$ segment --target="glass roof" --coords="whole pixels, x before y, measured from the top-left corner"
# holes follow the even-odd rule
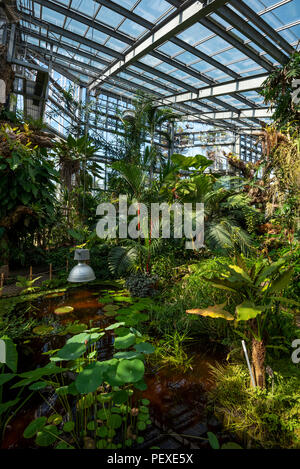
[[[129,52],[145,42],[152,28],[159,31],[178,13],[176,8],[184,8],[181,0],[94,0],[16,0],[21,19],[19,26],[19,49],[22,57],[28,62],[35,60],[48,65],[51,51],[53,70],[60,75],[70,77],[70,73],[84,86],[93,86],[92,94],[109,92],[117,97],[126,96],[133,98],[138,89],[158,97],[170,97],[170,103],[176,94],[180,99],[180,109],[184,115],[195,114],[201,122],[201,113],[263,108],[263,100],[255,90],[240,92],[233,91],[229,94],[214,95],[213,90],[216,85],[270,73],[274,67],[283,62],[298,44],[300,29],[300,0],[231,0],[198,21],[194,21],[184,30],[174,33],[168,31],[165,41],[146,49],[144,53],[124,65],[123,61]],[[233,126],[257,127],[267,119],[241,118],[234,120],[224,120],[224,126]],[[200,89],[212,87],[212,95],[191,99],[190,92],[197,96]],[[99,86],[93,85],[99,79]],[[186,9],[193,3],[189,1]]]

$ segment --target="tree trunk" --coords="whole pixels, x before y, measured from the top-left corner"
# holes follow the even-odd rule
[[[252,363],[254,375],[254,378],[256,382],[256,385],[260,387],[261,388],[265,388],[265,368],[264,364],[266,352],[265,345],[263,341],[259,341],[254,338],[252,340]]]
[[[5,82],[6,88],[5,92],[6,96],[7,99],[9,97],[8,96],[11,92],[15,75],[12,69],[12,68],[11,64],[7,62],[6,58],[7,54],[7,46],[3,45],[0,45],[0,64],[1,76],[0,78]],[[0,111],[3,106],[5,105],[0,103]]]

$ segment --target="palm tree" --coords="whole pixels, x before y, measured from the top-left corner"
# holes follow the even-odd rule
[[[86,136],[75,138],[69,135],[67,139],[58,141],[53,148],[54,157],[59,168],[62,183],[70,193],[74,185],[73,180],[75,177],[76,185],[80,185],[80,183],[83,179],[84,185],[89,179],[89,175],[96,177],[101,177],[101,172],[103,168],[100,165],[100,161],[97,155],[98,147],[93,144]]]

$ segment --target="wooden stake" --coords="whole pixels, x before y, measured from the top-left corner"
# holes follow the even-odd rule
[[[32,281],[32,266],[30,266],[30,270],[29,277],[30,281]]]
[[[49,275],[49,279],[51,282],[52,278],[52,263],[50,264]]]
[[[66,260],[66,272],[68,272],[69,268],[69,262],[67,258]]]

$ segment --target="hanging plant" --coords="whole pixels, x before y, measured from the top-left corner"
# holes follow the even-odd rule
[[[288,123],[292,123],[292,126],[296,129],[300,124],[300,106],[297,97],[297,89],[295,86],[294,81],[300,78],[300,52],[295,52],[291,57],[289,61],[286,65],[279,67],[272,73],[269,76],[264,83],[260,93],[264,98],[264,103],[270,105],[274,110],[273,118],[280,129]]]

